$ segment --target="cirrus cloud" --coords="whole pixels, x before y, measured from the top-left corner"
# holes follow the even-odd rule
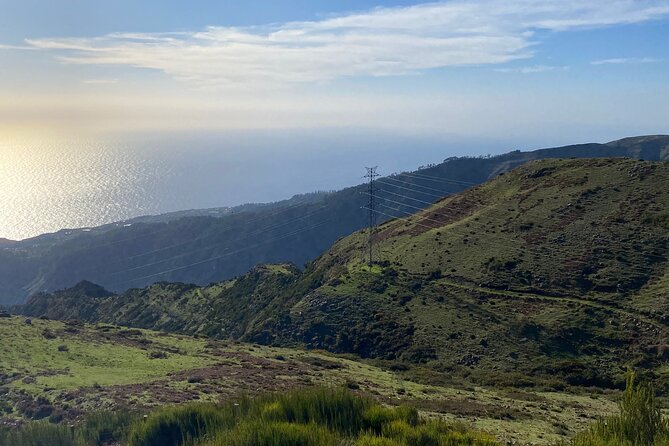
[[[540,73],[550,71],[554,71],[558,70],[561,71],[565,71],[570,68],[566,66],[558,66],[536,65],[532,66],[514,67],[512,68],[508,67],[500,68],[496,68],[495,71],[506,73],[518,73],[525,74]]]
[[[660,59],[654,58],[645,57],[643,58],[614,58],[598,60],[590,62],[593,65],[619,65],[636,64],[640,64],[660,62]]]
[[[258,27],[229,27],[213,26],[199,31],[175,33],[118,33],[88,38],[29,39],[25,42],[33,48],[56,52],[60,61],[75,64],[116,65],[159,70],[176,79],[200,87],[210,88],[274,86],[308,82],[327,82],[339,78],[363,76],[388,76],[420,73],[428,69],[474,65],[499,64],[533,57],[537,30],[560,32],[641,22],[666,17],[669,13],[669,2],[658,0],[601,0],[579,1],[517,0],[456,0],[403,7],[381,8],[325,18],[317,21],[292,22]],[[528,72],[547,71],[530,68]]]

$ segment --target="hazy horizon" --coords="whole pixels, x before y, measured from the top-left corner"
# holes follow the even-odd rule
[[[203,0],[195,3],[150,1],[82,2],[64,4],[38,0],[18,2],[0,1],[0,146],[1,194],[0,237],[19,238],[71,226],[88,226],[135,216],[199,207],[228,206],[250,201],[270,201],[321,188],[332,189],[354,184],[364,164],[378,164],[388,173],[440,161],[449,156],[481,155],[586,142],[604,142],[632,135],[669,133],[669,46],[669,2],[661,0],[599,0],[583,3],[530,0],[414,1],[404,0],[284,1],[258,0],[241,4]],[[234,173],[217,179],[223,170]]]
[[[669,133],[669,86],[666,81],[669,70],[669,3],[665,0],[599,0],[583,3],[536,0],[453,0],[429,2],[403,0],[285,1],[258,0],[241,5],[203,0],[194,4],[162,1],[61,4],[40,0],[4,3],[0,27],[0,132],[11,134],[124,134],[128,132],[343,128],[359,127],[432,136],[455,135],[459,138],[513,138],[519,143],[546,135],[567,135],[573,141],[615,134]]]
[[[0,238],[21,239],[64,229],[95,226],[136,217],[190,209],[232,206],[252,202],[270,202],[289,198],[293,195],[321,190],[334,190],[361,183],[365,165],[378,164],[383,174],[415,168],[456,155],[481,155],[503,151],[506,146],[489,142],[457,142],[453,140],[436,140],[357,130],[321,130],[310,136],[302,132],[241,132],[156,135],[147,134],[112,138],[97,138],[0,141],[0,151],[13,162],[0,164],[0,189],[5,192],[0,200],[4,211],[0,216]],[[71,156],[61,157],[66,150]]]
[[[456,137],[435,139],[411,135],[399,135],[361,129],[319,129],[306,132],[284,131],[208,133],[149,134],[99,139],[9,140],[0,141],[0,151],[13,162],[0,164],[0,190],[5,192],[0,200],[4,211],[0,216],[0,238],[19,240],[64,229],[86,228],[146,215],[154,215],[178,211],[278,201],[300,194],[318,191],[336,190],[362,183],[366,165],[379,165],[379,173],[386,175],[440,162],[451,156],[478,156],[495,155],[515,150],[525,151],[557,146],[590,142],[604,143],[617,138],[579,141],[556,138],[553,144],[540,145],[530,142],[518,145],[501,140],[459,141]],[[72,153],[67,159],[61,156],[64,150]]]

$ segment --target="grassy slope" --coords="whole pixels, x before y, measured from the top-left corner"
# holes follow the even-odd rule
[[[162,284],[122,295],[90,300],[66,294],[36,298],[28,307],[29,312],[92,320],[104,320],[150,328],[175,329],[221,337],[230,336],[256,342],[304,346],[377,358],[382,365],[404,364],[398,377],[435,385],[450,385],[464,380],[478,384],[538,388],[559,390],[567,386],[621,387],[626,366],[637,366],[665,392],[667,381],[667,301],[665,297],[669,193],[664,186],[669,179],[669,164],[602,159],[598,160],[549,160],[531,163],[483,185],[444,200],[407,221],[391,221],[380,226],[376,236],[380,262],[369,269],[364,263],[366,233],[360,232],[339,241],[302,274],[289,267],[259,267],[237,280],[207,288]],[[90,314],[80,311],[90,305]]]
[[[398,263],[410,273],[427,274],[438,269],[446,276],[496,288],[511,287],[518,290],[569,293],[607,302],[621,300],[620,293],[626,296],[636,292],[655,273],[663,273],[667,243],[665,235],[669,220],[669,192],[661,186],[669,179],[669,168],[666,164],[619,160],[551,160],[533,163],[462,194],[443,200],[413,219],[416,225],[393,222],[379,229],[380,259]],[[356,248],[361,253],[360,239],[353,238],[335,248],[335,253]],[[349,256],[348,261],[360,260],[355,256]]]
[[[427,362],[434,370],[472,378],[477,382],[508,385],[577,385],[609,387],[622,386],[625,366],[641,367],[662,386],[666,381],[667,301],[661,284],[666,283],[667,225],[669,193],[663,186],[669,179],[669,164],[619,160],[550,160],[532,163],[467,192],[444,200],[407,221],[393,221],[380,226],[377,235],[380,264],[368,269],[364,262],[366,235],[363,231],[340,241],[317,261],[281,298],[286,312],[282,317],[269,312],[247,328],[246,338],[271,342],[300,340],[308,346],[415,363]],[[226,316],[214,310],[211,318]],[[306,292],[296,292],[301,285]]]
[[[144,286],[158,280],[206,284],[242,274],[259,263],[290,261],[300,265],[315,258],[339,238],[366,226],[366,215],[359,210],[367,201],[365,184],[328,194],[312,194],[273,204],[243,206],[220,218],[196,216],[174,219],[136,219],[131,226],[113,224],[87,231],[64,231],[0,247],[0,305],[24,302],[29,295],[42,290],[51,291],[71,286],[85,278],[115,291]],[[434,192],[445,196],[465,190],[467,184],[479,184],[533,159],[579,157],[629,157],[650,160],[666,160],[669,156],[669,136],[658,135],[630,138],[605,144],[584,144],[525,152],[516,151],[489,158],[450,158],[444,162],[418,171],[418,176],[411,175],[382,178],[379,184],[390,192],[411,197],[389,196],[394,200],[409,206],[402,206],[402,210],[413,211],[412,206],[425,207],[426,195],[410,189]]]
[[[131,330],[109,325],[68,324],[56,321],[34,320],[29,326],[22,317],[0,318],[0,366],[3,424],[10,424],[22,418],[61,417],[78,418],[81,410],[86,412],[123,407],[145,410],[155,405],[196,400],[207,401],[235,398],[243,394],[282,390],[305,385],[340,385],[346,382],[382,402],[392,404],[405,403],[415,405],[426,415],[462,420],[494,433],[501,439],[530,439],[541,443],[581,429],[596,416],[613,411],[612,395],[579,396],[553,392],[532,392],[459,386],[424,385],[405,380],[401,375],[363,362],[318,352],[213,341],[144,330]],[[167,358],[151,359],[150,352],[165,352]],[[60,345],[66,345],[70,351],[57,351]]]
[[[175,284],[159,284],[118,296],[89,298],[75,291],[37,297],[24,309],[27,313],[179,331],[287,345],[298,345],[409,363],[426,363],[435,370],[472,378],[478,383],[523,385],[530,381],[555,388],[565,384],[610,387],[622,386],[625,365],[639,366],[660,375],[665,375],[668,307],[662,285],[667,283],[667,222],[669,218],[669,164],[619,159],[545,160],[528,164],[483,185],[441,201],[408,220],[396,220],[381,225],[376,235],[379,264],[370,269],[364,263],[366,235],[363,230],[339,241],[303,273],[287,265],[258,267],[237,280],[204,288]]]

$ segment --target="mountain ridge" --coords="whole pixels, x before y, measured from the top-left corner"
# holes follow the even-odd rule
[[[100,284],[115,292],[160,281],[192,282],[202,285],[227,279],[243,273],[258,263],[291,262],[299,266],[314,259],[338,239],[366,226],[368,217],[359,209],[366,205],[366,185],[360,185],[332,193],[308,194],[283,202],[265,205],[251,205],[245,210],[220,217],[193,216],[156,223],[139,222],[128,227],[111,228],[99,234],[94,231],[75,234],[72,238],[51,240],[44,243],[20,242],[0,250],[0,304],[20,303],[33,293],[67,288],[84,279]],[[474,184],[478,184],[534,159],[552,157],[624,156],[660,160],[669,158],[669,137],[658,135],[629,138],[604,144],[587,144],[528,152],[516,151],[488,158],[450,158],[439,164],[414,172],[397,174],[381,178],[378,183],[385,205],[393,204],[378,220],[383,221],[391,216],[407,215],[429,205],[437,198],[459,192]]]
[[[271,344],[320,349],[422,367],[439,374],[446,371],[484,384],[621,387],[626,365],[642,369],[665,392],[669,337],[669,301],[664,290],[669,282],[669,242],[665,231],[669,226],[669,192],[659,186],[669,181],[669,163],[600,158],[596,159],[539,160],[527,163],[486,183],[441,200],[414,215],[381,223],[375,235],[377,256],[371,268],[367,263],[367,233],[363,230],[341,239],[302,271],[290,264],[262,265],[235,279],[202,287],[190,284],[161,283],[102,298],[83,299],[71,292],[35,295],[21,311],[28,315],[102,322]]]

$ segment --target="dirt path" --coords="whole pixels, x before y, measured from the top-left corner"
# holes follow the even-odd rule
[[[479,287],[472,283],[462,283],[444,279],[440,279],[438,283],[453,288],[495,296],[500,296],[524,299],[565,302],[606,310],[652,326],[665,335],[669,335],[669,327],[656,320],[644,315],[622,308],[573,296],[555,296],[544,294],[538,294],[526,291],[512,290],[497,290],[485,287]]]

